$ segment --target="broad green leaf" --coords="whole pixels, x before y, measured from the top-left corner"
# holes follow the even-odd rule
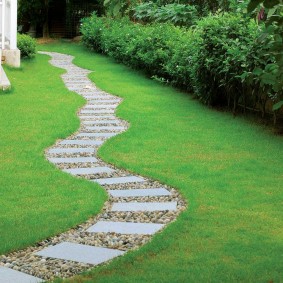
[[[273,111],[279,110],[283,105],[283,101],[281,101],[279,102],[272,106],[274,107],[273,108],[272,107]]]

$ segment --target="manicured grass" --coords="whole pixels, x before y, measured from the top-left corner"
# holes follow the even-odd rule
[[[79,121],[76,115],[76,110],[85,103],[83,99],[73,93],[66,90],[60,77],[63,71],[50,66],[47,62],[50,57],[39,55],[31,61],[23,61],[21,69],[6,68],[7,74],[13,86],[12,92],[0,94],[0,181],[0,254],[19,249],[67,229],[87,219],[100,210],[106,198],[104,191],[96,185],[86,181],[74,178],[67,174],[63,173],[45,160],[44,151],[47,147],[53,145],[56,139],[66,137],[74,132],[79,126]]]
[[[283,252],[283,219],[282,206],[283,156],[282,137],[274,136],[269,130],[240,118],[233,118],[231,114],[223,113],[208,109],[190,96],[150,80],[139,74],[100,55],[90,53],[80,46],[61,43],[43,46],[42,49],[68,53],[76,56],[75,63],[81,66],[95,71],[90,76],[100,88],[125,98],[117,113],[132,124],[129,131],[110,140],[98,152],[104,159],[119,166],[153,178],[178,188],[189,203],[188,209],[162,233],[154,237],[153,241],[139,250],[117,259],[108,265],[99,267],[85,275],[77,277],[69,282],[233,282],[282,282]]]

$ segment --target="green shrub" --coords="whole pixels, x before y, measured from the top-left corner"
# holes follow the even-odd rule
[[[95,50],[106,54],[127,65],[139,70],[144,71],[147,75],[152,76],[187,90],[192,91],[198,96],[200,100],[209,105],[229,106],[235,112],[238,105],[261,109],[264,114],[267,100],[271,97],[275,102],[281,101],[272,84],[270,72],[277,72],[275,61],[276,56],[269,50],[275,39],[274,35],[265,37],[265,44],[260,44],[259,40],[263,26],[258,24],[253,20],[238,13],[218,13],[203,18],[196,22],[195,26],[191,28],[177,27],[169,23],[145,25],[134,23],[127,19],[116,20],[105,18],[99,18],[95,15],[88,19],[84,20],[82,30],[84,43],[89,47]]]
[[[36,53],[36,43],[35,39],[34,39],[28,35],[24,34],[18,34],[17,37],[17,44],[18,48],[21,52],[21,58],[29,58],[33,57]]]
[[[257,63],[257,55],[258,51],[254,48],[256,39],[259,35],[257,26],[255,21],[243,18],[242,14],[233,14],[225,13],[221,14],[211,15],[200,20],[197,24],[197,28],[201,34],[202,38],[202,43],[198,52],[198,57],[195,63],[195,76],[193,79],[195,92],[205,103],[210,104],[237,105],[243,94],[241,79],[238,77],[245,72],[252,70]],[[253,50],[255,53],[250,52]]]
[[[159,7],[155,4],[151,2],[146,2],[148,3],[143,3],[139,5],[134,8],[134,17],[135,19],[145,23],[150,22],[164,23],[166,22],[181,26],[192,26],[198,17],[197,14],[198,14],[197,10],[195,6],[182,4],[176,4],[178,3],[164,5]]]

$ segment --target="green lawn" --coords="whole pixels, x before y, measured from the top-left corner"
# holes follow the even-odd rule
[[[63,52],[76,56],[75,64],[96,71],[89,76],[100,88],[125,98],[117,114],[132,123],[129,131],[110,140],[100,149],[99,154],[107,161],[178,188],[189,203],[188,210],[184,213],[162,233],[154,237],[153,241],[139,250],[117,259],[108,265],[99,267],[87,274],[77,277],[69,282],[240,282],[283,282],[282,270],[283,266],[283,219],[282,206],[283,156],[282,137],[274,136],[269,130],[240,118],[234,118],[228,113],[223,113],[208,109],[190,96],[150,80],[139,74],[105,57],[88,52],[81,46],[61,43],[41,46],[42,50]],[[58,109],[57,117],[52,123],[45,117],[39,118],[50,126],[44,126],[44,138],[39,146],[30,149],[30,154],[41,156],[41,166],[31,163],[40,176],[41,167],[48,168],[47,172],[52,176],[52,182],[44,174],[44,180],[49,184],[48,197],[57,200],[58,189],[53,182],[65,182],[60,195],[60,203],[69,204],[71,195],[63,199],[64,192],[71,187],[77,187],[76,182],[85,193],[84,197],[77,191],[85,211],[93,212],[96,205],[93,200],[97,198],[100,205],[103,195],[96,195],[101,190],[92,190],[93,186],[65,175],[57,171],[43,159],[41,149],[52,143],[57,136],[64,136],[73,131],[77,122],[73,111],[82,101],[74,95],[67,96],[56,77],[50,75],[48,85],[41,85],[40,99],[31,103],[42,104],[43,94],[47,96],[52,94],[61,98],[54,106],[59,108],[60,101],[65,99],[73,109]],[[54,75],[59,75],[59,71],[46,65],[44,73],[34,72],[37,76],[46,77],[47,70]],[[36,69],[38,62],[46,61],[46,56],[38,56],[37,61],[27,64],[26,68]],[[72,221],[76,221],[72,218],[56,224],[62,229]],[[60,213],[67,215],[71,208],[62,205]],[[5,211],[10,210],[10,217],[18,216],[8,204]],[[15,181],[18,174],[5,168]],[[57,127],[52,127],[59,115],[62,120]],[[45,207],[49,217],[54,217],[52,209]],[[22,204],[26,206],[26,199],[17,194]],[[21,173],[27,167],[22,164],[17,170]],[[29,217],[27,210],[22,212],[22,217]],[[35,213],[42,208],[42,204],[34,208]],[[41,108],[50,110],[45,101]],[[12,71],[8,75],[17,77],[17,72]],[[58,95],[54,85],[58,85],[60,91]],[[30,179],[31,193],[35,190]],[[43,136],[38,134],[34,142]],[[94,206],[88,206],[91,198]],[[26,127],[31,126],[27,120]],[[34,193],[30,199],[36,198]],[[56,230],[52,221],[52,229]],[[17,191],[22,187],[18,184]]]
[[[6,68],[7,74],[13,86],[11,93],[0,93],[0,208],[0,254],[24,247],[55,234],[84,221],[100,210],[106,198],[104,191],[96,185],[83,180],[76,179],[67,174],[63,173],[44,159],[44,150],[55,143],[56,139],[66,137],[75,131],[79,126],[79,121],[76,115],[76,110],[85,103],[82,98],[66,90],[60,78],[61,70],[52,67],[47,63],[49,56],[37,56],[33,61],[22,61],[22,68],[18,70]]]

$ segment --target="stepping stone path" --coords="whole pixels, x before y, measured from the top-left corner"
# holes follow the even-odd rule
[[[73,229],[20,251],[0,256],[0,283],[34,283],[52,280],[56,277],[67,278],[117,257],[130,250],[136,249],[149,241],[154,234],[160,231],[168,224],[175,220],[180,212],[186,208],[186,204],[184,200],[176,190],[159,182],[118,169],[111,165],[105,163],[96,156],[97,148],[108,139],[128,129],[128,124],[124,121],[115,116],[115,109],[123,99],[99,90],[87,76],[91,71],[76,66],[72,63],[73,57],[68,55],[50,52],[40,52],[44,54],[51,56],[50,62],[53,66],[65,69],[66,73],[61,77],[68,89],[76,92],[87,100],[86,105],[77,113],[82,122],[79,131],[66,139],[57,142],[53,147],[46,150],[46,158],[56,166],[63,171],[99,184],[108,192],[109,198],[100,214]]]

